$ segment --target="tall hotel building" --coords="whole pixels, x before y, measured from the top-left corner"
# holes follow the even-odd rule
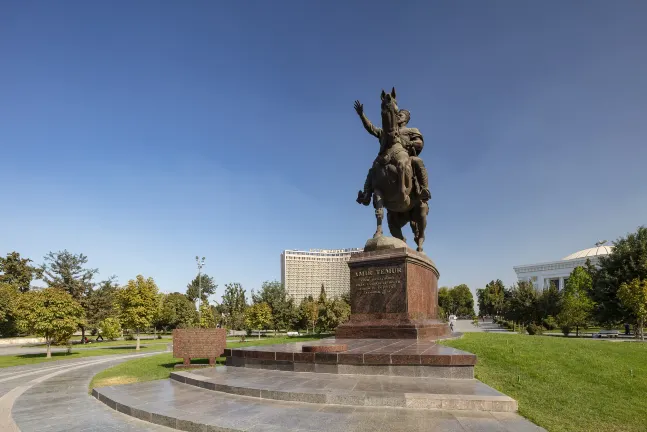
[[[319,295],[323,284],[328,298],[338,297],[350,290],[350,273],[347,263],[353,253],[363,252],[362,248],[332,250],[312,249],[310,251],[286,250],[281,253],[281,279],[287,293],[294,298],[296,306],[300,303],[302,299],[311,295],[316,299]]]

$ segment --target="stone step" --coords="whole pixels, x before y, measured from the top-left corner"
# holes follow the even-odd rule
[[[111,408],[142,420],[185,431],[274,432],[282,431],[339,432],[395,432],[399,431],[416,432],[439,430],[454,432],[478,431],[489,432],[538,432],[545,431],[514,413],[498,412],[478,412],[439,410],[421,410],[401,408],[341,406],[279,401],[246,397],[211,391],[168,380],[93,389],[92,395]]]
[[[270,370],[237,368],[227,366],[186,372],[173,372],[170,378],[179,382],[213,391],[265,399],[336,405],[400,407],[420,409],[442,409],[503,412],[514,412],[517,408],[516,401],[475,379],[448,379],[390,376],[347,375],[313,373],[300,373]]]

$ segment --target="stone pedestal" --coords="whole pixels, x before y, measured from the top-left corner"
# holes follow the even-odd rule
[[[336,339],[354,339],[359,338],[432,340],[450,336],[449,326],[438,319],[437,284],[439,273],[432,260],[425,255],[407,247],[380,249],[353,255],[349,261],[350,279],[351,316],[349,321],[336,329]]]

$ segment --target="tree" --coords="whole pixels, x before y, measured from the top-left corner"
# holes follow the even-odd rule
[[[84,311],[80,304],[68,293],[60,289],[50,287],[42,290],[26,292],[17,299],[19,325],[21,329],[45,338],[47,346],[47,358],[51,358],[51,343],[67,341],[78,327],[83,325]]]
[[[558,323],[562,327],[570,328],[575,327],[577,336],[579,336],[579,327],[585,327],[589,322],[595,305],[589,296],[592,285],[592,277],[584,268],[578,266],[572,272],[569,277],[563,292],[561,310],[557,318]]]
[[[198,291],[201,291],[202,302],[208,302],[208,296],[215,294],[217,287],[217,285],[212,277],[208,275],[203,273],[200,277],[201,277],[201,283],[198,275],[187,285],[186,296],[195,304],[198,298]]]
[[[199,328],[216,328],[216,320],[215,322],[213,311],[211,307],[205,300],[204,302],[201,302],[200,309],[200,317]]]
[[[628,309],[632,311],[636,318],[638,332],[635,334],[641,338],[640,339],[644,341],[644,330],[645,322],[647,319],[647,280],[641,280],[637,278],[629,283],[623,283],[618,291],[618,296],[623,305]]]
[[[139,275],[133,280],[129,280],[125,286],[117,290],[115,294],[116,303],[119,311],[119,318],[123,327],[136,330],[137,336],[136,350],[140,350],[140,329],[150,327],[156,312],[158,288],[153,279]]]
[[[350,305],[343,300],[335,297],[333,300],[326,301],[325,303],[319,303],[319,311],[317,321],[318,330],[323,332],[333,330],[350,318]]]
[[[449,292],[451,288],[447,287],[441,287],[438,291],[438,305],[440,309],[440,315],[445,317],[451,313],[450,310],[452,306],[451,304],[451,300]]]
[[[11,283],[0,282],[0,337],[4,337],[15,336],[17,333],[16,320],[18,311],[17,306],[17,302],[20,292],[18,286]]]
[[[538,302],[539,322],[550,317],[557,317],[561,310],[561,305],[562,295],[557,286],[553,283],[552,283],[540,293],[538,297]]]
[[[498,280],[489,282],[484,289],[478,289],[477,292],[478,305],[479,309],[479,314],[483,316],[487,315],[492,316],[501,316],[504,306],[504,297],[505,287],[503,283],[499,278]]]
[[[320,294],[318,299],[318,303],[323,305],[324,304],[327,302],[327,297],[324,285],[322,282]]]
[[[475,315],[474,310],[474,301],[473,296],[468,286],[464,284],[461,284],[449,290],[450,307],[450,311],[457,316],[469,316],[470,318]]]
[[[252,299],[253,303],[267,303],[271,309],[272,321],[271,328],[275,331],[291,328],[297,314],[293,299],[288,295],[283,285],[277,281],[267,281],[262,284],[262,287],[258,294],[252,293]]]
[[[118,315],[115,306],[115,292],[118,288],[116,281],[116,277],[113,276],[107,280],[100,282],[99,286],[96,290],[90,291],[85,302],[86,304],[86,312],[88,320],[88,326],[93,329],[98,329],[103,321],[108,318],[114,318]]]
[[[165,328],[190,328],[197,324],[197,314],[194,303],[189,300],[186,295],[176,292],[164,296],[161,307],[158,324]]]
[[[78,302],[87,310],[88,305],[86,301],[91,294],[94,285],[92,279],[99,270],[84,268],[87,263],[87,257],[82,254],[75,255],[66,250],[57,252],[50,252],[44,257],[45,262],[42,267],[43,275],[43,279],[48,286],[65,290]],[[81,324],[82,340],[85,341],[85,325]]]
[[[108,317],[103,320],[99,325],[99,329],[101,336],[106,338],[110,340],[114,340],[120,337],[122,331],[121,326],[118,319],[112,317]]]
[[[532,323],[536,323],[538,319],[538,294],[532,283],[528,281],[521,281],[517,284],[511,287],[506,304],[504,315],[507,319],[520,323],[526,326]]]
[[[21,258],[20,253],[13,251],[15,252],[8,253],[6,257],[0,257],[0,283],[5,283],[12,284],[18,287],[19,291],[23,293],[29,291],[31,286],[31,280],[42,278],[42,268],[29,265],[32,260],[27,258]]]
[[[221,304],[226,326],[231,329],[239,330],[244,327],[245,310],[247,306],[245,295],[245,291],[240,283],[230,283],[225,285],[225,292],[222,298]]]
[[[311,298],[304,298],[300,305],[299,312],[302,319],[306,324],[306,332],[310,324],[314,331],[319,315],[319,304]]]
[[[628,284],[636,279],[647,280],[647,227],[641,226],[637,231],[617,240],[612,251],[609,255],[600,257],[597,269],[591,271],[593,279],[593,286],[591,297],[596,304],[595,315],[596,320],[602,324],[615,324],[633,318],[631,311],[624,306],[617,295],[620,286],[624,283]]]
[[[272,323],[272,311],[269,305],[264,302],[256,303],[246,309],[245,314],[245,324],[248,329],[259,329],[258,336],[260,340],[260,330],[268,328]]]

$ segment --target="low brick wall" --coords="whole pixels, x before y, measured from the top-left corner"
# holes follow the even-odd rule
[[[223,354],[226,344],[226,329],[212,328],[208,329],[195,328],[191,329],[177,329],[173,330],[173,356],[176,358],[182,358],[185,366],[190,365],[191,358],[209,358],[209,365],[214,365],[216,358]]]

